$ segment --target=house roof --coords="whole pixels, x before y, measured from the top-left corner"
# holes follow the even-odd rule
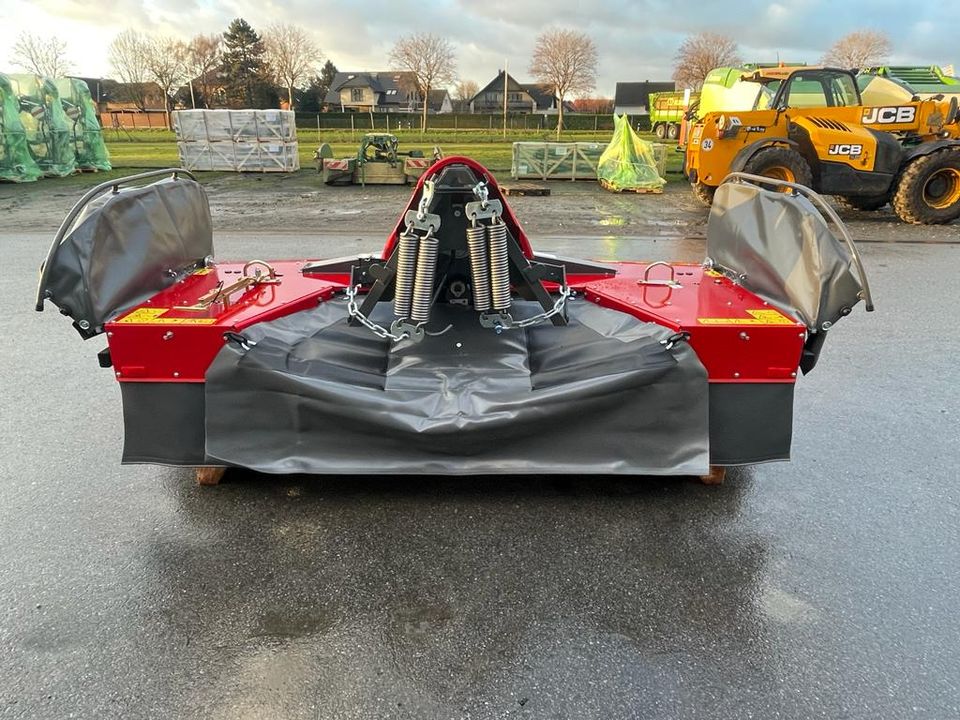
[[[648,106],[648,98],[651,93],[676,91],[676,86],[674,82],[658,82],[645,81],[641,82],[617,82],[616,86],[614,104],[619,107],[628,106]]]
[[[548,108],[553,106],[555,102],[555,98],[549,89],[535,83],[521,84],[521,88],[531,96],[537,104],[538,107],[544,108]]]
[[[444,89],[434,89],[429,92],[429,109],[435,111],[440,111],[442,108],[445,100],[449,94],[448,90]]]

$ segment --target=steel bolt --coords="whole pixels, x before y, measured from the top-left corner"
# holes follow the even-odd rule
[[[741,340],[747,341],[751,338],[750,337],[747,332],[740,332],[739,336]]]
[[[734,372],[733,375],[734,378],[738,378],[740,377],[740,373],[738,372]]]
[[[164,340],[168,340],[173,339],[174,335],[173,331],[169,331],[165,332],[162,338]]]
[[[115,375],[117,376],[115,377],[119,377],[121,376],[121,372],[120,371],[116,371]]]
[[[180,374],[178,373],[180,372],[173,372],[173,376],[174,378],[178,378]]]

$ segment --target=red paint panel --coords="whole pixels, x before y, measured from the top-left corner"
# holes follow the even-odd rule
[[[303,276],[300,271],[304,262],[283,261],[271,263],[281,281],[276,285],[264,285],[235,292],[228,304],[217,302],[204,310],[188,310],[177,308],[196,304],[200,297],[217,288],[220,283],[227,287],[242,276],[243,263],[223,263],[190,275],[105,326],[114,367],[120,381],[202,382],[212,360],[224,343],[223,334],[228,331],[239,332],[256,323],[272,320],[316,305],[318,301],[330,298],[338,286],[324,280]]]
[[[689,341],[705,366],[711,382],[794,382],[806,334],[804,324],[782,314],[757,296],[724,277],[707,272],[698,264],[673,264],[674,278],[682,287],[676,288],[640,284],[647,267],[646,263],[617,263],[619,274],[614,278],[588,283],[582,287],[588,300],[691,335]],[[651,269],[649,279],[666,279],[670,277],[669,268],[658,266]]]

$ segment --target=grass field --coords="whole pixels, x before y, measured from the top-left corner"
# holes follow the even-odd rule
[[[541,131],[511,131],[505,140],[501,133],[487,130],[461,130],[431,130],[423,135],[418,131],[397,131],[402,150],[421,149],[428,158],[434,146],[439,146],[445,155],[463,155],[473,158],[497,174],[510,172],[513,141],[555,141],[555,134]],[[142,130],[125,133],[106,130],[104,134],[115,171],[104,178],[122,174],[134,168],[169,167],[179,165],[174,133],[164,130]],[[314,166],[313,153],[321,142],[330,143],[335,157],[346,157],[356,153],[363,131],[329,130],[297,129],[302,172],[313,171]],[[606,144],[610,139],[610,131],[592,132],[565,132],[560,139],[564,142],[596,142]],[[681,153],[668,152],[667,170],[671,180],[676,180],[682,161]],[[653,135],[644,135],[645,139],[653,139]]]

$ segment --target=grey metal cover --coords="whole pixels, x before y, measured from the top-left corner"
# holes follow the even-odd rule
[[[431,327],[449,330],[420,342],[392,344],[348,323],[346,303],[339,300],[243,331],[252,344],[247,350],[227,343],[206,373],[206,455],[215,461],[271,473],[406,474],[581,473],[698,475],[709,467],[707,372],[688,344],[663,345],[671,330],[583,301],[569,303],[570,325],[561,327],[545,324],[498,334],[480,326],[473,309],[436,304]],[[516,302],[510,311],[523,318],[541,310],[535,303]],[[390,323],[391,305],[381,302],[372,315],[375,322]]]
[[[54,251],[44,275],[47,283],[41,289],[54,304],[67,311],[86,336],[101,332],[103,323],[123,311],[143,302],[178,279],[182,270],[213,254],[211,217],[206,193],[196,181],[181,177],[165,179],[142,187],[124,188],[93,198],[82,210]]]
[[[803,195],[766,190],[748,183],[726,182],[717,189],[709,218],[707,232],[707,256],[720,268],[740,277],[739,282],[746,288],[797,317],[814,331],[828,328],[860,301],[864,283],[850,249],[837,239],[816,207]]]

